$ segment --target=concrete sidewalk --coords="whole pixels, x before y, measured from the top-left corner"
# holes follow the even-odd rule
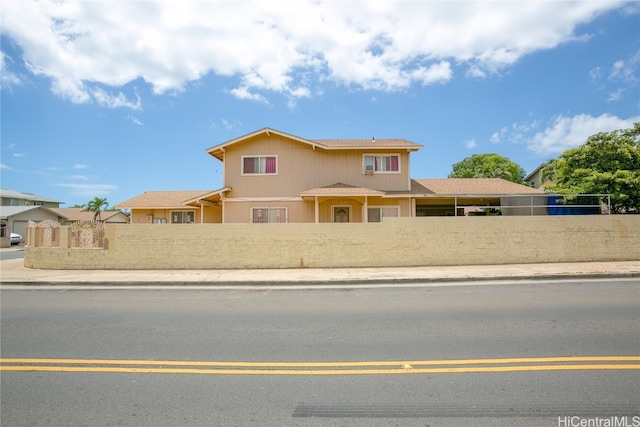
[[[303,285],[339,284],[343,285],[370,284],[416,284],[420,283],[457,282],[535,279],[563,279],[611,277],[640,278],[640,261],[569,263],[453,266],[402,267],[392,268],[319,268],[246,270],[46,270],[24,268],[22,259],[0,260],[0,282],[2,286],[17,285],[208,285],[220,286]]]

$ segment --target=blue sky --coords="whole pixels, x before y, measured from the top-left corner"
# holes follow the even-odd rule
[[[327,1],[122,1],[6,0],[1,3],[1,187],[36,194],[72,205],[105,196],[111,206],[149,190],[212,190],[222,187],[222,163],[204,153],[207,148],[267,126],[308,139],[347,138],[404,138],[425,146],[412,156],[412,178],[446,178],[455,163],[476,153],[499,153],[530,171],[569,148],[578,146],[594,133],[631,127],[640,117],[640,2],[551,1],[469,2],[455,1]]]

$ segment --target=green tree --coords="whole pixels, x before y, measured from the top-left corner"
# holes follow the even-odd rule
[[[640,212],[640,123],[635,123],[633,128],[600,133],[590,136],[582,146],[565,151],[556,159],[552,161],[543,169],[542,173],[554,177],[553,183],[544,187],[559,194],[611,194],[611,208],[614,213],[635,212]]]
[[[509,159],[501,155],[488,153],[489,154],[475,154],[453,165],[453,171],[449,174],[448,178],[500,178],[521,184],[523,183],[525,176],[525,172],[523,168]]]
[[[89,211],[94,212],[94,220],[101,220],[100,212],[108,207],[107,198],[102,198],[96,197],[89,201],[86,206],[85,210]]]

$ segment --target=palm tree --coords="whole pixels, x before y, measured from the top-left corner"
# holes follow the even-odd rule
[[[89,201],[86,206],[86,211],[94,212],[94,220],[101,220],[101,209],[108,207],[108,203],[106,198],[95,197],[95,198]]]

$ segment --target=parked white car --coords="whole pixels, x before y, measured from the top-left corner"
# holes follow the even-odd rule
[[[11,243],[11,245],[18,244],[22,242],[23,242],[23,236],[19,234],[15,233],[11,233],[10,237]]]

